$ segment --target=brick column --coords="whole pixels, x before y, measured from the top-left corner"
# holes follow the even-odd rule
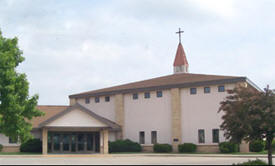
[[[106,129],[107,130],[103,130],[103,154],[108,154],[109,152],[109,148],[108,144],[109,138],[109,131]]]
[[[248,143],[244,141],[242,141],[240,145],[240,152],[245,153],[249,153],[250,152],[249,147],[249,143]]]
[[[43,128],[42,131],[42,153],[43,155],[47,155],[48,151],[47,153],[48,147],[48,130],[45,128]]]
[[[116,135],[117,139],[123,139],[124,137],[124,127],[125,119],[124,115],[125,117],[124,110],[124,95],[122,94],[116,94],[115,97],[115,113],[116,123],[121,126],[122,131]]]
[[[173,150],[174,152],[178,152],[178,145],[182,143],[182,138],[181,121],[181,104],[180,93],[180,89],[178,88],[174,88],[170,90],[171,96],[171,108],[172,126],[171,124],[172,130],[171,128],[172,134],[172,142]]]

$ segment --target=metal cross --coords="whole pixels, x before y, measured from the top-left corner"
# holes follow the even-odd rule
[[[181,33],[184,33],[184,31],[181,31],[180,27],[178,32],[175,33],[178,34],[179,34],[179,43],[181,43]]]

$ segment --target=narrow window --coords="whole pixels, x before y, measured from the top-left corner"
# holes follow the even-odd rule
[[[138,93],[134,93],[133,95],[133,99],[136,100],[138,99]]]
[[[86,97],[88,98],[85,98],[85,103],[88,104],[90,103],[90,98]]]
[[[190,94],[192,94],[192,95],[197,93],[197,89],[195,88],[190,88]]]
[[[151,144],[157,144],[157,131],[152,131],[151,134]]]
[[[139,133],[139,143],[141,144],[145,144],[145,133],[146,132],[142,131],[140,132]]]
[[[198,131],[198,135],[199,143],[205,143],[205,134],[204,129],[199,129]]]
[[[225,88],[222,84],[221,86],[218,86],[218,92],[225,92]]]
[[[110,100],[110,96],[106,96],[105,98],[105,102],[109,102]]]
[[[99,103],[100,102],[100,98],[99,97],[95,97],[95,103]]]
[[[9,144],[16,144],[17,143],[17,139],[13,139],[9,137]]]
[[[212,131],[213,143],[219,143],[219,129],[213,129]]]
[[[157,91],[157,96],[158,98],[163,96],[162,93],[162,91]]]
[[[204,87],[204,93],[210,93],[210,87]]]
[[[144,98],[150,98],[150,92],[145,92],[144,94]]]

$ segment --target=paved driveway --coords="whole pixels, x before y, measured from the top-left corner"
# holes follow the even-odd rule
[[[58,165],[62,164],[63,165],[104,165],[108,164],[115,165],[157,165],[161,164],[166,165],[174,164],[172,165],[183,165],[181,164],[196,165],[198,164],[203,165],[215,165],[215,164],[219,165],[223,164],[230,165],[234,163],[237,163],[256,159],[256,157],[246,157],[242,156],[238,157],[234,156],[232,157],[216,156],[194,156],[196,157],[188,156],[175,156],[171,155],[167,156],[163,155],[164,156],[158,155],[154,156],[154,155],[149,156],[141,155],[114,155],[110,156],[46,156],[48,157],[40,156],[0,156],[0,164],[7,165],[16,165],[20,164],[29,165]],[[263,160],[267,161],[264,157]]]

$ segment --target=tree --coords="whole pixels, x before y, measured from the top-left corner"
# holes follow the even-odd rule
[[[225,131],[225,137],[230,140],[237,143],[241,143],[242,140],[249,142],[257,140],[261,140],[266,139],[268,152],[268,160],[270,165],[272,165],[272,141],[274,137],[275,131],[275,90],[270,90],[268,86],[263,91],[259,91],[252,88],[240,87],[228,91],[229,95],[226,97],[225,101],[222,101],[219,111],[223,111],[224,115],[222,116],[223,122],[221,125],[221,129]]]
[[[24,61],[24,57],[20,55],[22,55],[22,51],[17,47],[18,40],[17,38],[9,39],[3,37],[0,30],[0,133],[4,134],[14,140],[18,140],[23,143],[32,137],[30,132],[32,128],[30,121],[33,117],[41,116],[43,113],[36,109],[38,95],[31,96],[30,98],[28,93],[29,85],[25,74],[18,73],[16,70],[17,66]]]

